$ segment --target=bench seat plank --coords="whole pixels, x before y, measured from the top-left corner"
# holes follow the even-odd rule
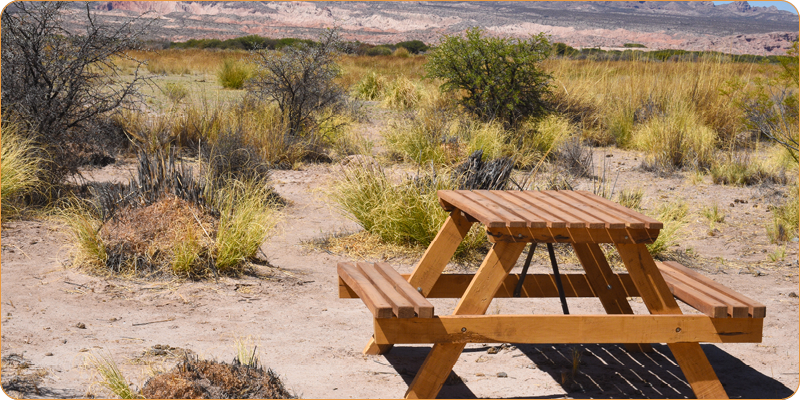
[[[727,309],[726,314],[734,318],[746,317],[759,318],[764,318],[766,314],[766,306],[716,282],[676,262],[669,261],[656,263],[668,284],[672,281],[671,289],[676,297],[699,310],[713,317],[717,316],[719,304],[723,304]]]
[[[337,270],[341,283],[363,301],[375,318],[412,318],[416,316],[423,318],[433,318],[434,306],[412,287],[396,270],[386,263],[355,263],[342,262],[337,265]]]
[[[392,306],[383,296],[378,290],[360,270],[355,264],[342,262],[337,265],[337,271],[340,277],[362,300],[375,318],[391,318],[393,314]]]

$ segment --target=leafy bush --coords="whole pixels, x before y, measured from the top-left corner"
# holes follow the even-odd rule
[[[505,38],[485,37],[482,29],[476,27],[466,30],[466,37],[446,35],[430,53],[425,67],[428,77],[445,81],[440,87],[442,91],[465,91],[461,103],[467,110],[486,121],[495,119],[511,125],[521,117],[528,116],[536,117],[542,115],[546,110],[545,97],[550,91],[549,82],[552,77],[540,67],[540,62],[549,56],[550,46],[545,34],[539,34],[527,40]]]
[[[376,46],[366,50],[365,54],[369,56],[388,56],[392,54],[392,49],[386,46]]]
[[[394,57],[407,58],[411,56],[411,54],[408,49],[407,49],[403,47],[398,47],[392,54]]]
[[[250,69],[246,65],[239,61],[231,58],[225,58],[221,67],[217,75],[219,83],[225,88],[234,89],[242,89],[249,78],[251,77],[252,73]]]
[[[425,43],[419,40],[413,40],[411,41],[406,41],[395,44],[396,48],[404,48],[414,54],[419,54],[428,50],[429,48]]]

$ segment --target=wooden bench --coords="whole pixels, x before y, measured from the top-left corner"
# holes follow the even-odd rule
[[[392,267],[386,263],[356,263],[340,262],[337,267],[340,283],[343,283],[361,299],[372,313],[375,318],[411,318],[415,317],[424,318],[433,318],[434,306],[414,288]]]
[[[703,313],[713,318],[764,318],[766,313],[766,306],[730,289],[676,262],[670,261],[666,262],[655,262],[661,272],[672,294],[677,298]]]

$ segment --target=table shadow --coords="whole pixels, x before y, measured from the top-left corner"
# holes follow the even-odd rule
[[[408,386],[410,385],[424,361],[430,351],[430,347],[417,347],[395,346],[392,350],[384,355],[386,359],[398,372]],[[468,388],[458,375],[451,371],[450,375],[437,396],[438,398],[453,399],[474,399],[478,397]],[[471,349],[465,349],[466,352]]]
[[[606,344],[602,345],[539,345],[521,344],[517,347],[531,359],[537,368],[547,373],[562,386],[570,398],[696,398],[667,345],[655,344],[651,353],[630,353],[621,345]],[[727,393],[730,398],[764,399],[771,398],[788,398],[794,391],[775,379],[759,372],[728,353],[713,345],[701,345]],[[573,375],[573,356],[580,354],[577,372]]]
[[[652,353],[630,353],[621,345],[608,344],[598,345],[545,345],[517,344],[517,348],[530,359],[537,368],[546,373],[566,391],[566,395],[543,395],[535,393],[537,389],[531,386],[531,394],[519,398],[649,398],[696,398],[668,347],[663,344],[654,344]],[[795,391],[777,380],[761,373],[714,345],[701,345],[730,398],[757,399],[781,399],[790,397]],[[429,352],[429,347],[413,347],[397,346],[383,356],[398,372],[406,384],[410,384]],[[437,398],[476,398],[476,396],[456,374],[452,372]],[[572,375],[573,357],[580,353],[576,374]],[[469,348],[464,351],[484,351],[487,349]]]

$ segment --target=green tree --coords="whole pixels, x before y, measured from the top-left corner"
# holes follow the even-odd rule
[[[465,37],[457,36],[444,36],[438,45],[430,52],[425,68],[428,78],[441,78],[444,82],[439,89],[445,92],[453,91],[465,93],[460,102],[466,109],[484,120],[499,120],[512,126],[521,116],[541,116],[546,110],[545,97],[550,91],[550,80],[553,78],[540,67],[540,62],[550,54],[551,46],[545,35],[541,33],[526,40],[509,38],[487,37],[482,29],[476,27],[467,30]]]

